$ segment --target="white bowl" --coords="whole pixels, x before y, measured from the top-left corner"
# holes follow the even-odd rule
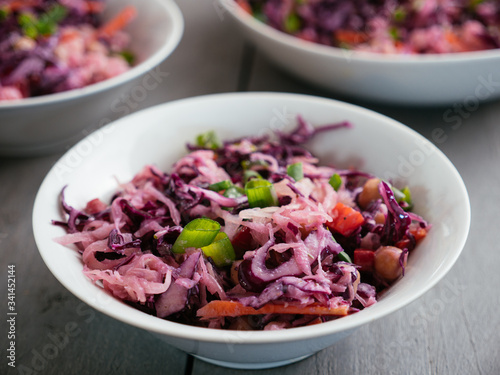
[[[391,119],[360,107],[332,100],[302,95],[271,93],[237,93],[199,97],[172,102],[141,111],[112,123],[78,143],[57,162],[42,183],[34,204],[33,225],[35,239],[42,257],[53,274],[69,291],[94,308],[121,321],[154,333],[176,347],[210,362],[237,368],[265,368],[293,362],[329,346],[361,326],[395,311],[413,301],[433,286],[447,273],[458,257],[467,238],[470,220],[470,209],[468,195],[462,179],[450,161],[431,143],[414,131]],[[323,324],[279,331],[224,331],[178,324],[143,313],[110,296],[83,276],[81,259],[77,252],[54,242],[53,238],[64,234],[64,230],[50,224],[50,219],[61,219],[58,197],[63,186],[67,185],[66,200],[75,207],[82,208],[88,200],[98,197],[108,200],[117,186],[117,181],[128,182],[144,165],[153,163],[166,172],[178,158],[186,154],[185,145],[199,133],[214,130],[224,139],[269,132],[271,128],[292,128],[297,113],[316,125],[348,120],[355,128],[324,133],[310,144],[310,148],[325,162],[335,162],[338,167],[354,166],[386,178],[401,180],[411,186],[416,211],[433,224],[432,230],[410,257],[405,277],[400,280],[374,305],[356,314]]]
[[[73,144],[99,125],[120,114],[131,112],[131,108],[127,108],[125,103],[120,101],[121,96],[129,91],[140,99],[154,85],[158,86],[157,81],[165,78],[160,74],[159,78],[153,73],[151,79],[138,80],[153,69],[172,53],[181,39],[184,25],[182,15],[177,5],[171,0],[108,0],[103,19],[110,19],[127,5],[134,5],[138,12],[137,16],[125,30],[131,35],[130,49],[137,57],[136,65],[123,74],[86,87],[65,92],[13,101],[0,101],[0,155],[33,155],[57,151]]]
[[[480,101],[500,98],[500,49],[475,52],[449,54],[409,55],[383,54],[346,50],[322,45],[302,40],[277,30],[257,20],[237,6],[234,0],[218,0],[248,38],[274,62],[290,73],[314,85],[354,98],[378,102],[411,105],[459,105],[475,110]]]

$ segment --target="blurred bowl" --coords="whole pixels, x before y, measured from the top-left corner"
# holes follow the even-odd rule
[[[218,0],[221,5],[247,37],[266,55],[274,62],[290,73],[316,86],[353,98],[377,102],[406,105],[456,105],[475,110],[480,101],[500,98],[500,49],[485,51],[443,54],[409,55],[384,54],[347,50],[308,42],[277,30],[259,21],[244,11],[232,0]]]
[[[128,116],[106,126],[75,145],[56,163],[43,182],[35,200],[33,216],[34,235],[42,258],[55,277],[73,294],[94,308],[118,320],[154,333],[170,344],[212,363],[235,368],[263,368],[288,364],[328,347],[361,326],[394,312],[413,301],[432,287],[449,271],[461,252],[469,232],[470,212],[468,195],[462,179],[450,161],[431,143],[414,131],[391,119],[360,107],[332,100],[302,95],[271,93],[235,93],[192,98],[163,104]],[[146,314],[110,296],[84,276],[82,260],[78,252],[55,243],[52,239],[66,233],[61,227],[51,225],[51,219],[60,219],[59,195],[62,187],[68,185],[65,193],[66,199],[77,208],[83,207],[87,201],[99,197],[104,200],[110,198],[117,187],[117,181],[128,181],[147,164],[153,163],[167,172],[176,160],[186,154],[185,145],[202,132],[213,130],[224,140],[294,127],[297,113],[315,125],[319,125],[347,120],[354,124],[352,129],[324,133],[307,146],[325,163],[334,161],[339,168],[353,166],[376,175],[402,182],[411,187],[416,212],[432,223],[432,230],[412,253],[403,278],[395,283],[376,304],[355,314],[322,324],[276,331],[246,331],[218,330],[179,324]]]
[[[136,55],[137,63],[129,71],[107,80],[82,88],[64,92],[12,101],[0,101],[0,155],[19,156],[44,154],[63,150],[82,138],[100,125],[109,121],[109,117],[113,118],[131,112],[124,102],[120,102],[122,95],[129,93],[142,101],[149,90],[158,85],[164,77],[161,72],[154,72],[155,67],[174,51],[182,36],[184,25],[182,15],[177,5],[171,0],[150,0],[146,2],[139,0],[108,0],[103,19],[110,19],[127,5],[134,5],[138,11],[137,17],[125,28],[131,37],[130,49]],[[150,71],[151,78],[146,79],[146,75]]]

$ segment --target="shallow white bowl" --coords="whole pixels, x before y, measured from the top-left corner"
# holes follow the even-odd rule
[[[290,73],[314,85],[354,98],[378,102],[411,105],[460,105],[468,110],[475,110],[480,101],[500,98],[500,49],[485,51],[450,54],[409,55],[383,54],[346,50],[308,42],[279,31],[255,19],[235,4],[234,0],[218,0],[222,7],[234,20],[247,37],[274,62]]]
[[[125,73],[107,80],[86,87],[65,92],[13,101],[0,101],[0,155],[33,155],[57,151],[73,144],[98,126],[106,122],[109,117],[114,118],[118,115],[131,112],[131,107],[124,111],[125,103],[120,101],[122,95],[130,92],[140,98],[164,77],[155,75],[145,80],[139,80],[172,53],[181,39],[184,25],[182,15],[177,5],[171,0],[106,0],[107,5],[103,18],[108,19],[114,16],[127,5],[134,5],[138,12],[137,16],[126,29],[131,37],[130,49],[138,57],[134,67]]]
[[[259,368],[277,366],[295,361],[329,346],[361,326],[395,311],[416,299],[438,282],[448,271],[459,256],[468,235],[470,219],[469,199],[462,179],[450,161],[434,146],[416,132],[393,120],[360,107],[332,100],[301,95],[270,93],[238,93],[206,96],[172,102],[142,111],[112,123],[78,143],[57,162],[42,183],[34,204],[33,226],[36,243],[47,266],[59,281],[76,296],[94,308],[121,321],[154,333],[170,344],[213,363],[238,368]],[[50,224],[50,219],[61,219],[58,197],[63,186],[67,185],[66,200],[75,207],[82,208],[88,200],[98,197],[108,200],[117,186],[117,180],[127,182],[146,164],[154,163],[166,172],[178,158],[186,154],[185,144],[194,140],[197,134],[210,130],[216,130],[222,140],[268,132],[273,128],[292,128],[298,113],[315,125],[349,120],[355,128],[324,133],[310,144],[310,148],[325,162],[335,162],[338,167],[354,166],[383,177],[402,181],[411,187],[416,210],[433,224],[432,230],[410,257],[405,277],[396,283],[377,304],[356,314],[323,324],[280,331],[225,331],[182,325],[148,315],[112,298],[83,275],[81,259],[77,252],[54,242],[53,238],[64,234],[64,230]]]

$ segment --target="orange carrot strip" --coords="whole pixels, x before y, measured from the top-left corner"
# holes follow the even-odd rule
[[[101,13],[103,10],[105,6],[103,2],[89,0],[85,2],[85,6],[86,6],[88,12],[93,13]]]
[[[197,315],[203,320],[222,317],[232,317],[248,315],[271,314],[291,314],[314,315],[344,316],[347,315],[349,307],[347,304],[333,308],[317,305],[302,306],[273,304],[271,303],[265,305],[258,309],[244,305],[239,302],[233,301],[212,301],[198,310]]]
[[[448,30],[446,31],[445,32],[445,38],[448,43],[454,48],[454,51],[459,52],[464,52],[469,50],[469,49],[466,44],[462,42],[462,41],[457,34],[452,31]]]
[[[80,33],[76,30],[72,29],[65,29],[61,34],[60,39],[60,43],[68,43],[75,39],[79,38],[80,37]]]
[[[236,0],[236,3],[247,13],[251,15],[252,15],[252,9],[250,5],[247,0]]]
[[[101,27],[98,33],[102,36],[109,37],[118,31],[122,29],[129,23],[134,19],[137,14],[135,7],[130,5],[126,7],[116,16]]]
[[[363,32],[356,31],[350,30],[338,30],[334,32],[334,36],[336,40],[340,43],[353,44],[359,44],[367,41],[367,35]]]
[[[33,6],[38,5],[39,1],[35,0],[16,0],[4,5],[11,11],[15,11]]]

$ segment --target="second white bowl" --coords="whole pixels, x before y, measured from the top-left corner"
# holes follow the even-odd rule
[[[63,150],[81,139],[91,131],[115,118],[131,112],[136,105],[143,101],[150,91],[165,79],[165,73],[153,70],[174,51],[182,36],[184,25],[182,15],[177,5],[171,0],[109,0],[103,17],[108,20],[128,5],[132,5],[137,9],[138,15],[126,29],[131,38],[130,50],[134,52],[138,61],[129,71],[107,80],[82,88],[64,92],[12,101],[0,101],[0,155],[19,156],[43,154]],[[130,98],[124,99],[126,93]]]

